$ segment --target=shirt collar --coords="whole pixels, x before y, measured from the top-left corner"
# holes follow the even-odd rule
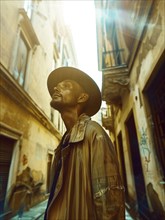
[[[84,138],[85,133],[87,124],[88,121],[92,119],[91,118],[85,114],[84,114],[80,115],[80,116],[77,122],[73,127],[71,131],[69,143],[73,143],[78,142],[83,140]]]

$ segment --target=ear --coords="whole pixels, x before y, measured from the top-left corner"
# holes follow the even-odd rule
[[[89,99],[89,95],[86,93],[81,93],[79,97],[78,98],[78,103],[82,103],[87,101]]]

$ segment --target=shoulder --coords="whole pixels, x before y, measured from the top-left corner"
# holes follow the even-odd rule
[[[99,149],[101,148],[105,151],[107,149],[112,151],[113,147],[114,148],[111,140],[109,136],[105,130],[100,124],[95,121],[91,121],[93,120],[89,121],[86,128],[85,139],[88,143],[92,144],[91,147],[96,149],[99,148]]]
[[[86,129],[86,133],[88,134],[92,134],[95,135],[93,134],[98,135],[96,134],[102,135],[100,134],[107,136],[107,134],[103,128],[98,122],[91,120],[90,120],[87,125]]]

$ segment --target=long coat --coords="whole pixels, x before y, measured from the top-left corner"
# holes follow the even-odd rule
[[[55,151],[55,161],[53,171],[56,177],[56,186],[52,193],[53,195],[48,204],[46,215],[45,214],[47,220],[120,220],[125,220],[124,192],[124,188],[121,182],[118,166],[118,164],[114,148],[107,134],[104,130],[98,123],[91,120],[87,115],[84,114],[80,116],[79,120],[72,129],[67,146],[62,149],[62,141]],[[61,161],[61,168],[58,175],[56,175],[58,167],[59,161]]]

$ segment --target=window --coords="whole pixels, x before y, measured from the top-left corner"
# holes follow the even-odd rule
[[[57,48],[55,43],[54,42],[54,46],[53,49],[54,47],[53,56],[53,61],[52,68],[55,69],[56,69],[58,61],[59,55]]]
[[[105,20],[104,30],[106,34],[104,49],[103,54],[103,69],[105,68],[117,66],[121,66],[125,64],[124,57],[124,49],[120,48],[119,46],[118,39],[118,35],[116,25],[114,19],[116,15],[114,15],[116,14],[111,12],[112,14],[111,16],[109,12],[109,15],[111,22],[106,22]],[[111,28],[108,27],[111,25]],[[112,16],[113,14],[113,18]]]
[[[58,115],[58,130],[60,131],[61,120],[60,119],[60,115]]]
[[[69,64],[69,58],[66,46],[64,45],[63,49],[62,58],[62,66],[68,66]]]
[[[61,38],[58,34],[57,41],[57,49],[59,53],[61,49]]]
[[[53,56],[52,64],[52,68],[53,70],[57,68],[57,63],[54,57]]]
[[[24,86],[25,79],[26,73],[26,69],[28,61],[28,56],[30,49],[22,33],[21,32],[19,41],[18,46],[16,60],[14,68],[14,72],[13,75],[14,77],[21,86]]]
[[[54,121],[54,111],[51,107],[50,118],[53,123]]]
[[[16,36],[15,43],[13,48],[13,52],[11,61],[10,66],[10,70],[13,75],[13,76],[19,84],[25,88],[26,88],[26,83],[25,81],[27,77],[28,73],[30,69],[30,61],[32,57],[32,51],[34,55],[34,53],[38,44],[39,46],[39,42],[31,22],[28,17],[26,11],[20,7],[19,12],[19,17],[18,32]]]

